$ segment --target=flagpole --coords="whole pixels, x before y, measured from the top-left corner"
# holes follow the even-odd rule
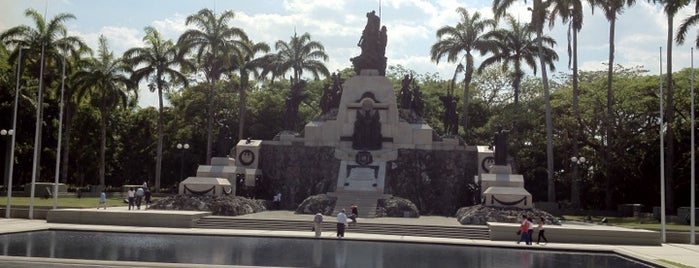
[[[691,145],[691,163],[690,161],[691,168],[690,197],[691,195],[690,216],[690,244],[696,244],[695,225],[696,210],[695,207],[695,154],[696,149],[695,144],[695,114],[694,81],[693,52],[693,46],[690,51],[691,57],[690,56],[691,62],[691,78],[690,82],[691,94]]]
[[[40,64],[39,85],[37,96],[36,121],[35,134],[33,159],[32,178],[30,189],[30,200],[28,216],[29,219],[33,219],[33,213],[35,192],[36,188],[35,185],[40,168],[39,163],[41,154],[41,135],[43,116],[42,114],[43,110],[43,91],[44,83],[43,79],[44,63],[45,46],[46,45],[42,44]]]
[[[661,243],[666,243],[666,232],[665,191],[664,149],[664,134],[663,103],[663,97],[662,68],[662,47],[659,48],[660,54],[660,61],[659,90],[660,94],[659,98],[660,114],[660,126],[659,130],[660,140],[660,186],[661,206],[660,210],[661,218]]]
[[[64,49],[64,54],[62,57],[62,72],[61,89],[61,93],[59,105],[59,120],[58,137],[56,158],[55,177],[54,185],[53,190],[53,209],[56,209],[58,204],[58,186],[59,182],[60,162],[61,154],[62,134],[62,130],[64,107],[64,92],[66,65],[66,53]]]
[[[18,102],[19,91],[20,87],[21,71],[22,56],[23,48],[19,47],[19,52],[17,66],[16,89],[15,94],[14,107],[12,129],[13,132],[11,136],[11,149],[10,156],[8,160],[6,160],[10,162],[8,172],[7,199],[6,209],[6,213],[5,217],[10,219],[11,215],[11,208],[13,173],[15,144],[17,132],[16,129],[17,118]]]

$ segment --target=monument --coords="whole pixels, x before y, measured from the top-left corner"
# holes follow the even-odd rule
[[[494,133],[494,141],[490,148],[494,148],[493,157],[487,157],[482,160],[481,164],[488,173],[480,174],[481,193],[484,199],[484,205],[488,206],[503,207],[532,208],[532,196],[524,187],[524,180],[522,174],[512,174],[512,168],[507,162],[507,139],[509,131],[502,129]]]

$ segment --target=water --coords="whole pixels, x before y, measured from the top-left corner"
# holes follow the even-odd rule
[[[98,260],[158,262],[233,265],[313,267],[424,267],[428,268],[445,267],[606,267],[620,268],[629,267],[650,267],[645,264],[613,254],[600,254],[584,252],[559,252],[529,249],[511,249],[484,247],[388,242],[376,242],[341,240],[226,236],[214,236],[99,232],[56,231],[32,232],[0,235],[0,251],[1,255],[16,256],[62,258]]]

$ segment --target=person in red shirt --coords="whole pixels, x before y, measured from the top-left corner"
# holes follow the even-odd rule
[[[517,241],[517,245],[518,244],[523,241],[527,244],[528,244],[528,239],[529,222],[526,216],[525,215],[521,215],[522,221],[519,231],[518,230],[517,234],[520,235],[520,239]]]

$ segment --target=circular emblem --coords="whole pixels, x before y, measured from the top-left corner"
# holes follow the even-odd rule
[[[490,171],[490,167],[495,164],[495,158],[491,156],[489,156],[484,158],[481,164],[482,169],[487,173],[491,172]]]
[[[361,166],[365,166],[373,162],[373,158],[370,152],[366,151],[359,151],[355,157],[355,162],[356,162]]]
[[[239,162],[245,166],[247,166],[251,164],[255,161],[255,155],[252,151],[248,150],[244,150],[239,154],[238,158]]]

